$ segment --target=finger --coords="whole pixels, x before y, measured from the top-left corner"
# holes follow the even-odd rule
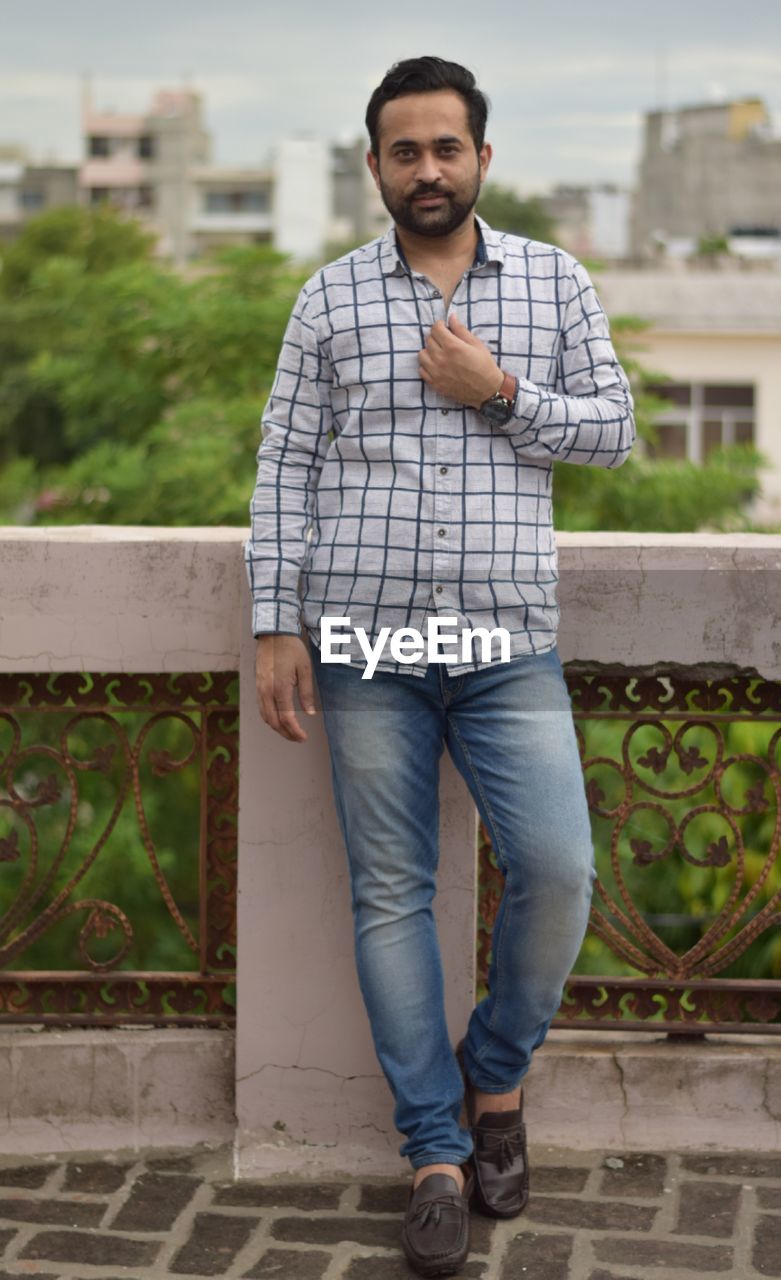
[[[271,729],[285,737],[289,736],[280,721],[273,680],[267,679],[261,689],[262,717]]]
[[[427,340],[427,346],[430,342],[435,346],[443,346],[452,338],[452,334],[448,330],[444,322],[440,320],[435,323],[429,332]]]
[[[460,320],[455,312],[451,312],[448,323],[451,335],[457,338],[461,341],[472,343],[479,343],[480,340],[475,337],[472,333]]]
[[[304,662],[302,661],[297,670],[298,684],[298,693],[299,701],[303,711],[309,715],[315,715],[316,711],[314,699],[313,678],[311,661]]]
[[[293,684],[285,684],[278,689],[276,695],[276,702],[281,731],[293,741],[305,741],[307,735],[301,727],[297,719],[293,704]]]
[[[265,683],[261,688],[260,694],[261,706],[261,714],[265,723],[276,732],[280,732],[281,730],[276,704],[273,694],[273,686],[269,683]]]

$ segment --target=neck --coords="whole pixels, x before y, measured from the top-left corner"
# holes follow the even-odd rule
[[[424,236],[411,232],[395,223],[396,236],[410,265],[422,262],[467,259],[472,260],[477,248],[480,233],[472,209],[469,214],[460,225],[447,235],[439,237]]]

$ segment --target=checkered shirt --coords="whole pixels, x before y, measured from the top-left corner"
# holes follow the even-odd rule
[[[501,369],[519,378],[513,415],[503,427],[442,395],[421,379],[417,358],[435,321],[448,318],[440,292],[426,277],[409,270],[393,230],[317,271],[302,288],[289,321],[262,424],[255,488],[250,501],[251,535],[243,547],[252,601],[252,633],[305,633],[319,645],[321,616],[347,617],[376,643],[381,627],[425,629],[428,616],[454,619],[445,630],[460,637],[463,628],[507,628],[513,656],[546,651],[555,645],[559,618],[557,557],[552,517],[552,464],[556,460],[615,469],[625,461],[636,437],[631,390],[611,343],[608,322],[584,265],[556,246],[494,231],[478,217],[479,247],[474,263],[457,285],[450,305],[465,325],[489,347]],[[447,669],[455,675],[490,663],[476,643],[466,660],[457,647]],[[376,669],[425,676],[426,654],[413,664],[398,664],[387,647]],[[335,651],[366,665],[352,629],[350,642]]]

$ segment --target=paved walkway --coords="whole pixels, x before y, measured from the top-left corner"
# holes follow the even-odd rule
[[[413,1275],[400,1250],[401,1224],[411,1179],[309,1182],[299,1178],[233,1181],[231,1148],[206,1146],[182,1150],[117,1151],[109,1155],[0,1157],[0,1280],[37,1276],[55,1280],[161,1280],[167,1276],[248,1278],[255,1280],[407,1280]],[[472,1280],[690,1280],[697,1276],[746,1280],[759,1276],[781,1276],[781,1156],[744,1154],[612,1155],[532,1148],[532,1197],[521,1218],[500,1223],[472,1214],[472,1254],[459,1275]]]

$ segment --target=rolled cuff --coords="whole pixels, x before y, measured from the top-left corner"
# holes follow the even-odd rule
[[[252,613],[252,628],[254,636],[271,633],[301,634],[300,619],[300,607],[283,602],[254,602]]]

